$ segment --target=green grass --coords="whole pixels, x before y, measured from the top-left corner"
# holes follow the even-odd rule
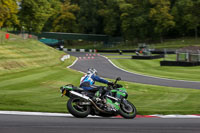
[[[63,53],[56,50],[43,44],[38,41],[31,39],[27,39],[25,40],[18,36],[14,35],[11,34],[9,40],[3,39],[4,35],[5,37],[5,32],[0,32],[0,75],[15,72],[26,70],[34,68],[39,67],[49,66],[58,64],[60,61],[59,59]]]
[[[4,43],[0,45],[0,69],[1,67],[0,76],[0,110],[34,111],[45,112],[68,112],[66,108],[66,101],[69,99],[66,97],[60,97],[61,95],[59,90],[60,86],[68,84],[73,84],[77,86],[79,85],[79,81],[82,75],[82,74],[73,70],[65,68],[72,63],[76,59],[72,57],[64,62],[60,62],[60,57],[63,53],[42,44],[37,41],[33,40],[23,40],[19,37],[12,35],[12,38],[16,38],[15,41],[11,40],[4,41]],[[140,84],[125,82],[120,82],[127,88],[129,95],[128,99],[137,107],[139,114],[177,114],[175,113],[184,114],[200,114],[200,90],[175,88]],[[0,32],[2,34],[6,34],[1,32]]]
[[[12,110],[31,111],[54,112],[67,112],[66,105],[67,97],[60,98],[59,87],[63,85],[71,83],[78,86],[80,78],[83,75],[70,69],[66,69],[64,64],[59,66],[51,67],[30,70],[22,72],[15,73],[2,76],[0,80],[0,110]],[[128,89],[129,99],[137,108],[139,114],[173,114],[200,114],[200,90],[190,89],[180,89],[176,88],[164,87],[149,85],[145,85],[126,82],[120,82]]]
[[[188,46],[196,45],[200,46],[200,38],[194,39],[196,38],[178,38],[180,39],[175,39],[167,40],[162,43],[157,43],[152,45],[156,46],[154,47],[158,49],[168,48],[172,48],[174,49],[183,47]]]
[[[66,53],[58,51],[39,42],[30,38],[25,40],[20,37],[11,34],[10,39],[8,40],[3,39],[5,32],[0,31],[0,38],[1,36],[0,45],[0,96],[0,110],[18,110],[41,111],[53,111],[48,107],[55,99],[59,96],[54,94],[58,92],[59,85],[60,86],[67,83],[67,82],[78,81],[73,79],[72,77],[76,78],[77,72],[65,68],[69,65],[75,60],[75,57],[72,57],[64,62],[60,62],[60,57]],[[54,105],[55,109],[58,106],[55,101]],[[71,77],[67,75],[74,75]]]
[[[59,86],[71,83],[76,84],[78,83],[80,77],[80,73],[67,69],[65,64],[60,64],[62,65],[56,66],[46,67],[37,69],[33,69],[21,72],[14,73],[5,75],[0,78],[0,110],[14,110],[33,111],[56,112],[66,112],[65,101],[66,103],[66,98],[67,97],[63,98],[60,97]]]
[[[126,56],[109,56],[107,55],[108,59],[109,57],[113,63],[119,67],[128,71],[136,73],[141,74],[159,77],[165,78],[182,80],[195,81],[200,81],[200,74],[199,76],[200,70],[200,66],[188,67],[169,66],[160,66],[160,61],[164,60],[163,59],[145,60],[127,59],[111,59],[114,58],[119,58],[126,57]],[[167,55],[166,60],[174,60],[176,59],[176,55]]]

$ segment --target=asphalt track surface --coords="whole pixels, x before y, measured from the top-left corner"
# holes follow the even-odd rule
[[[117,118],[82,118],[66,117],[32,116],[9,115],[0,115],[0,133],[200,133],[200,119],[176,119],[148,118],[137,118],[129,120],[125,119]]]
[[[91,67],[95,68],[98,72],[98,75],[105,78],[116,79],[117,77],[121,77],[121,79],[125,81],[134,82],[138,83],[155,85],[171,87],[184,88],[200,89],[200,82],[191,81],[175,80],[160,78],[159,78],[148,76],[141,75],[128,72],[126,72],[118,68],[117,68],[106,59],[105,57],[101,56],[95,56],[95,58],[93,59],[84,58],[82,57],[86,57],[86,53],[76,52],[66,52],[72,56],[81,57],[81,59],[78,59],[76,63],[70,67],[72,69],[84,72],[87,72],[87,69]]]

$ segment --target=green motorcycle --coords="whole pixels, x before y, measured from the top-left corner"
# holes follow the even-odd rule
[[[68,85],[62,86],[60,89],[62,96],[66,96],[70,98],[69,99],[67,103],[67,108],[70,113],[74,116],[79,118],[83,118],[88,116],[89,114],[91,115],[95,115],[105,117],[110,117],[120,115],[125,118],[127,119],[131,119],[135,118],[137,112],[136,108],[132,103],[127,100],[128,95],[126,89],[121,85],[116,82],[122,79],[119,76],[114,83],[113,85],[109,85],[106,87],[106,91],[104,95],[100,98],[99,97],[100,93],[99,91],[93,92],[83,90],[82,88],[76,87],[70,84]]]

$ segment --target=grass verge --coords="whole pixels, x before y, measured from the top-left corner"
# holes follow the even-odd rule
[[[60,96],[59,87],[66,84],[73,84],[78,86],[81,74],[73,70],[68,69],[63,65],[59,65],[61,66],[48,67],[37,69],[30,70],[18,73],[14,73],[2,76],[0,80],[0,110],[7,110],[30,111],[53,112],[68,112],[66,108],[66,101],[69,99],[66,97],[61,98]],[[138,110],[138,114],[200,114],[200,90],[190,89],[186,89],[166,87],[139,84],[126,82],[120,82],[127,88],[129,96],[128,99],[136,106]]]

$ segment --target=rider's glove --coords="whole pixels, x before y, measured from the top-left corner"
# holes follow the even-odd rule
[[[109,82],[107,83],[109,86],[113,86],[115,84],[113,82]]]

